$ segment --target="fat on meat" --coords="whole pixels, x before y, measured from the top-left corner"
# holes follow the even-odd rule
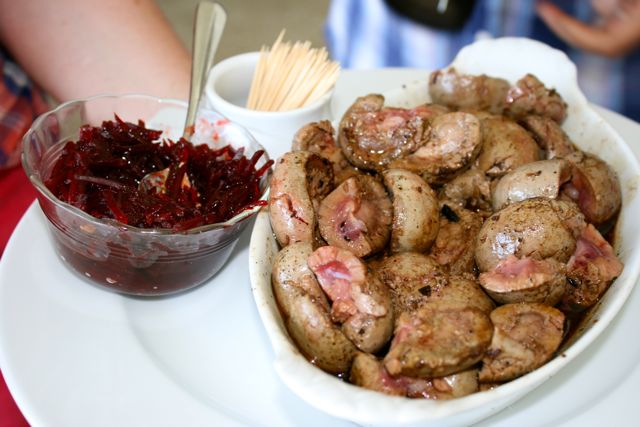
[[[537,302],[553,306],[561,300],[565,292],[566,278],[565,265],[551,258],[543,260],[537,260],[530,257],[518,258],[512,255],[499,262],[492,271],[481,273],[479,277],[480,284],[489,295],[498,303]]]
[[[440,184],[446,182],[473,162],[480,151],[483,142],[480,125],[480,121],[472,114],[464,112],[453,112],[436,116],[431,123],[431,130],[428,140],[417,149],[395,159],[389,163],[389,167],[406,169],[422,175],[426,182]]]
[[[406,376],[391,376],[386,370],[380,360],[370,354],[360,352],[355,357],[350,375],[350,381],[354,384],[371,390],[378,391],[391,395],[402,396],[413,398],[421,398],[433,400],[445,400],[465,396],[478,391],[478,376],[477,369],[471,369],[443,377],[429,378],[418,378]]]
[[[568,281],[561,305],[567,310],[581,311],[594,305],[604,293],[614,279],[620,275],[624,266],[617,257],[613,249],[592,224],[588,224],[583,230],[577,241],[576,249],[567,265],[567,271]]]
[[[390,339],[393,331],[394,315],[390,294],[387,288],[380,280],[375,272],[369,270],[362,261],[349,251],[330,246],[324,246],[317,249],[308,257],[307,262],[317,279],[320,285],[332,302],[331,315],[333,321],[342,325],[342,331],[360,350],[373,353],[381,349]]]
[[[318,218],[320,234],[328,244],[334,246],[349,250],[359,257],[364,257],[380,251],[385,247],[390,238],[393,215],[392,203],[383,185],[373,177],[366,175],[358,175],[344,181],[323,199],[318,210]]]
[[[307,263],[307,259],[313,251],[311,244],[307,242],[298,242],[283,248],[276,257],[272,271],[272,284],[275,298],[280,310],[285,325],[289,334],[305,357],[312,363],[327,372],[334,374],[344,374],[348,372],[356,352],[356,347],[333,321],[331,317],[329,303],[324,293]]]
[[[436,105],[422,105],[411,109],[384,107],[384,96],[376,94],[371,94],[366,96],[358,98],[347,111],[340,122],[338,133],[338,142],[345,156],[352,164],[361,169],[381,171],[393,160],[404,156],[415,151],[427,142],[430,136],[430,123],[433,118],[449,110],[444,107]]]

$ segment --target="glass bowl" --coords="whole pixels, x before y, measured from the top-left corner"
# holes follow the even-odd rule
[[[154,296],[171,294],[194,287],[206,281],[222,268],[229,257],[240,235],[261,206],[250,207],[224,223],[212,224],[179,232],[166,229],[141,229],[112,220],[98,219],[71,205],[60,200],[44,185],[66,141],[78,139],[80,127],[86,124],[98,126],[105,120],[113,120],[115,113],[123,120],[135,123],[143,119],[149,129],[163,130],[161,138],[180,139],[185,121],[187,106],[184,102],[139,95],[102,95],[86,99],[67,102],[37,118],[23,139],[22,165],[37,193],[39,204],[48,221],[48,226],[56,253],[69,268],[87,281],[120,293],[141,296]],[[213,149],[229,145],[237,149],[243,146],[245,157],[263,149],[245,129],[213,111],[199,111],[192,140],[194,144],[209,144]],[[261,199],[265,200],[270,174],[270,169],[260,180]],[[256,168],[263,166],[269,159],[266,151],[257,162]]]

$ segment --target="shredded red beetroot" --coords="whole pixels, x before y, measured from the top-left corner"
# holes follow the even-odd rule
[[[164,228],[178,231],[225,221],[244,210],[265,203],[260,200],[259,181],[271,166],[271,160],[256,171],[256,163],[264,153],[261,149],[250,158],[245,157],[242,150],[235,150],[229,146],[216,150],[204,145],[195,145],[182,138],[176,142],[168,140],[159,141],[161,131],[147,129],[143,121],[134,124],[123,121],[116,116],[115,121],[104,121],[101,127],[82,126],[78,142],[67,141],[45,184],[55,196],[97,218],[111,218],[123,223],[142,228]],[[140,181],[149,173],[169,168],[163,191],[152,189],[139,190]],[[184,185],[185,175],[192,186]]]

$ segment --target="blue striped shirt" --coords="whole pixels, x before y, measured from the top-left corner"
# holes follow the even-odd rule
[[[480,37],[496,37],[509,36],[534,38],[566,52],[578,67],[579,84],[590,101],[621,113],[640,122],[640,53],[638,49],[623,58],[611,59],[571,48],[556,36],[537,16],[534,9],[535,2],[528,0],[477,0],[472,13],[462,29],[458,31],[448,31],[432,29],[399,15],[389,8],[383,0],[332,0],[325,26],[325,33],[327,46],[333,58],[341,63],[343,68],[364,69],[384,67],[413,67],[431,70],[444,67],[450,63],[461,48]],[[566,12],[586,22],[593,20],[595,13],[589,1],[555,0],[555,4]]]

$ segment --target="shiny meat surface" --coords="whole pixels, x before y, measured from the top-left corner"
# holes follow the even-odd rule
[[[598,225],[602,224],[615,217],[620,210],[622,201],[620,183],[616,174],[605,162],[593,155],[585,154],[582,161],[573,165],[571,181],[563,188],[563,193],[577,203],[588,222]]]
[[[510,87],[509,83],[503,79],[489,77],[485,75],[476,76],[460,74],[453,68],[445,70],[438,70],[431,73],[429,80],[429,93],[433,102],[445,105],[452,108],[461,109],[468,109],[487,110],[493,113],[499,113],[503,111],[507,93]]]
[[[516,82],[516,83],[508,92],[506,98],[506,114],[510,115],[516,118],[521,118],[531,114],[547,117],[559,123],[563,122],[567,114],[567,105],[559,94],[553,89],[549,89],[532,74],[528,74]]]
[[[513,255],[520,259],[528,257],[538,260],[552,258],[561,263],[567,262],[575,250],[576,245],[577,229],[585,225],[583,217],[574,203],[540,198],[535,198],[512,204],[488,218],[483,225],[478,235],[475,251],[475,260],[481,272],[492,271],[500,262]]]
[[[329,304],[313,273],[307,265],[307,258],[312,252],[311,244],[301,242],[291,244],[280,251],[277,256],[272,271],[272,283],[274,294],[288,332],[302,353],[314,364],[325,371],[335,374],[342,374],[348,372],[357,349],[337,325],[331,320]]]
[[[307,259],[308,266],[312,270],[321,286],[332,302],[331,315],[333,321],[342,324],[342,331],[360,350],[373,353],[377,351],[388,342],[393,331],[394,316],[390,293],[374,272],[369,271],[364,263],[349,251],[329,246],[317,248]]]
[[[565,316],[561,311],[548,305],[533,303],[521,303],[517,304],[506,304],[495,309],[491,314],[491,320],[495,328],[490,346],[482,360],[482,367],[479,374],[480,382],[494,382],[514,379],[539,367],[548,361],[560,345],[563,335]]]
[[[402,252],[383,258],[375,268],[384,284],[391,290],[396,314],[413,311],[425,304],[432,296],[440,293],[447,283],[447,277],[440,265],[427,255],[414,252]]]
[[[608,242],[604,239],[593,225],[589,224],[584,229],[577,242],[576,249],[567,266],[568,286],[562,302],[563,307],[570,310],[582,310],[593,306],[604,293],[614,279],[622,273],[623,265]]]
[[[431,249],[431,255],[437,263],[447,268],[451,274],[476,274],[475,252],[477,237],[483,224],[483,218],[478,214],[457,206],[444,203],[441,205],[440,228],[434,244]]]
[[[439,203],[433,190],[420,176],[402,169],[387,169],[382,174],[383,182],[391,196],[393,208],[393,219],[391,231],[390,246],[391,252],[413,251],[422,252],[429,249],[437,236],[439,228]]]
[[[431,73],[429,91],[436,103],[407,108],[385,106],[383,96],[373,94],[357,98],[342,118],[336,134],[330,121],[311,122],[297,131],[292,144],[294,152],[282,157],[276,166],[269,205],[271,222],[281,250],[272,269],[272,287],[288,333],[309,362],[358,386],[402,398],[449,399],[497,387],[537,368],[552,358],[567,335],[564,330],[565,314],[572,325],[581,320],[583,311],[596,304],[623,269],[623,265],[602,235],[612,236],[622,197],[619,179],[606,162],[579,149],[560,126],[568,111],[560,95],[529,74],[511,86],[507,81],[486,76],[465,76],[452,69]]]
[[[402,313],[396,323],[395,334],[388,353],[384,359],[384,366],[391,375],[403,375],[415,377],[436,377],[448,375],[465,370],[481,360],[491,341],[493,330],[493,326],[487,314],[473,307],[442,302],[432,302],[411,313]]]
[[[491,182],[484,172],[474,166],[443,185],[440,197],[448,203],[450,202],[464,208],[468,208],[472,210],[491,211]]]
[[[368,95],[357,99],[344,115],[339,127],[338,142],[344,154],[351,163],[357,167],[368,170],[381,170],[394,159],[402,157],[407,154],[415,151],[427,142],[430,132],[430,120],[447,109],[440,106],[420,106],[413,109],[389,108],[384,106],[384,98],[380,95]]]
[[[565,266],[552,258],[544,260],[538,260],[528,257],[519,259],[511,254],[496,266],[494,270],[480,274],[479,279],[481,285],[485,290],[497,303],[538,302],[553,306],[559,302],[565,291],[566,278],[565,273]]]
[[[294,136],[292,144],[292,151],[308,151],[319,155],[329,160],[333,166],[335,179],[337,184],[358,173],[357,169],[350,164],[337,144],[334,135],[334,130],[331,124],[327,119],[319,122],[313,122],[306,125],[299,129]]]
[[[358,353],[354,360],[349,380],[354,384],[373,390],[393,395],[439,400],[461,397],[478,391],[478,385],[477,370],[473,369],[464,371],[444,377],[432,378],[417,378],[405,376],[392,376],[387,372],[382,363],[375,356],[364,353]]]
[[[313,242],[317,222],[316,211],[321,199],[333,189],[333,170],[329,161],[315,154],[304,151],[286,153],[277,162],[270,184],[269,215],[272,228],[280,245],[284,246],[296,242]]]
[[[477,161],[478,168],[491,177],[500,177],[520,166],[541,159],[540,148],[527,131],[515,122],[503,116],[492,116],[482,119],[482,125],[483,145]]]
[[[428,183],[443,183],[472,162],[479,153],[482,143],[482,136],[480,130],[480,121],[472,114],[461,112],[454,112],[437,116],[431,123],[431,132],[427,141],[413,152],[389,162],[389,167],[406,169],[422,175]]]
[[[359,175],[348,179],[341,183],[338,187],[322,200],[318,213],[319,228],[322,236],[330,245],[352,251],[357,256],[362,257],[381,251],[387,243],[391,233],[391,225],[393,218],[393,209],[391,201],[383,185],[372,177],[365,175]]]
[[[492,203],[494,211],[498,211],[507,205],[524,200],[539,197],[550,199],[556,199],[560,194],[562,185],[571,179],[572,173],[571,165],[568,161],[561,159],[554,159],[550,160],[543,160],[522,165],[518,167],[500,179],[495,186],[492,193]]]
[[[582,153],[573,143],[557,122],[547,117],[535,115],[528,115],[522,119],[520,123],[531,133],[538,144],[545,152],[545,159],[564,158],[572,158],[580,160]]]

